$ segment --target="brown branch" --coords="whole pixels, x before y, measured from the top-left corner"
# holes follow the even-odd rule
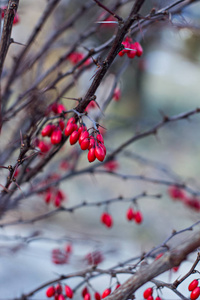
[[[198,232],[191,236],[184,242],[177,247],[170,250],[166,253],[160,258],[149,265],[145,266],[141,266],[139,270],[129,279],[116,290],[109,296],[108,295],[107,300],[125,300],[132,296],[135,291],[145,283],[151,280],[157,276],[172,268],[172,267],[179,266],[182,261],[186,260],[187,256],[194,251],[200,246],[200,232]]]
[[[119,22],[122,22],[123,20],[121,17],[114,13],[107,7],[101,3],[101,2],[97,0],[92,0],[95,1],[98,5],[99,6],[101,7],[110,14],[112,15],[117,19],[118,19]]]
[[[10,44],[10,40],[12,29],[13,21],[18,7],[19,1],[20,0],[9,0],[8,7],[6,11],[5,12],[4,23],[3,30],[1,38],[0,47],[0,78],[2,73],[4,63],[8,50]]]
[[[10,40],[11,35],[14,17],[18,7],[19,1],[20,0],[9,0],[8,7],[5,13],[3,30],[2,33],[0,44],[0,130],[1,132],[2,122],[2,104],[1,85],[1,79],[3,68],[4,63],[10,44],[11,38]],[[0,21],[1,23],[1,19]]]

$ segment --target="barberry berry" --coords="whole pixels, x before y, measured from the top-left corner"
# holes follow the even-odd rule
[[[150,295],[151,297],[153,293],[153,289],[152,288],[148,288],[144,291],[143,296],[146,300]]]
[[[188,289],[189,291],[193,291],[198,285],[198,281],[199,280],[195,279],[189,284]]]
[[[72,299],[73,297],[73,290],[69,287],[71,286],[66,285],[65,288],[65,293],[68,298]]]
[[[105,290],[104,291],[102,294],[102,299],[108,297],[106,296],[110,295],[111,291],[111,288],[109,288]]]

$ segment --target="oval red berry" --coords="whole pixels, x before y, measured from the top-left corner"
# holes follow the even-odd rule
[[[200,287],[196,287],[191,293],[190,298],[191,300],[195,300],[199,297],[200,293]]]

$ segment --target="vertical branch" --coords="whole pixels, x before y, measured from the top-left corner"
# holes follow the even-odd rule
[[[0,43],[0,78],[1,78],[4,62],[7,54],[10,43],[10,39],[12,30],[13,21],[18,7],[19,1],[20,0],[9,0],[8,7],[5,14],[4,21],[3,30]],[[0,87],[0,128],[1,130],[2,119],[1,106],[2,108],[1,93],[1,85]]]
[[[130,16],[131,17],[138,12],[145,1],[146,0],[136,0],[136,1],[131,11]]]
[[[2,35],[0,43],[0,76],[1,76],[3,68],[3,66],[8,50],[10,43],[10,39],[12,28],[14,17],[18,7],[19,1],[20,0],[9,0],[9,2],[7,10],[5,14],[3,29]]]

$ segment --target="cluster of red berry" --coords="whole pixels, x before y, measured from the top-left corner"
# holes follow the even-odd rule
[[[13,24],[14,25],[18,24],[20,21],[19,15],[16,13],[14,17]],[[7,6],[3,6],[2,8],[1,6],[1,18],[3,19],[5,15],[5,11],[7,8]]]
[[[50,286],[46,291],[46,296],[49,298],[54,297],[55,300],[65,300],[65,297],[63,293],[63,288],[61,284],[58,284],[58,285],[54,287],[55,286]],[[70,298],[71,300],[73,297],[73,290],[69,287],[71,286],[65,285],[64,289],[66,297]]]
[[[42,130],[41,133],[42,137],[48,137],[51,139],[51,143],[47,143],[46,141],[42,140],[38,140],[36,141],[36,145],[40,150],[42,153],[43,154],[47,153],[51,148],[52,144],[54,145],[60,143],[62,139],[62,131],[64,130],[65,124],[63,119],[61,117],[57,123],[58,124],[54,124],[50,123],[45,126]],[[66,112],[66,108],[63,104],[59,104],[55,102],[49,106],[46,111],[46,115],[48,115],[51,113],[55,114],[53,115],[62,114],[65,110]]]
[[[190,295],[190,299],[192,300],[196,300],[200,295],[200,287],[198,285],[198,281],[199,280],[195,279],[189,284],[188,289],[191,293]]]
[[[88,161],[91,162],[95,161],[96,157],[101,163],[104,159],[106,154],[106,148],[104,144],[104,140],[102,134],[98,131],[93,131],[91,135],[89,133],[86,126],[82,124],[78,127],[79,126],[75,123],[75,119],[73,117],[68,120],[67,125],[65,129],[65,135],[67,136],[71,136],[69,140],[71,145],[75,144],[79,141],[80,148],[83,150],[89,150],[88,153]]]
[[[75,52],[71,53],[68,57],[69,61],[74,65],[78,63],[82,60],[84,59],[84,54],[80,52]],[[91,63],[91,59],[88,58],[84,63],[85,66],[86,64],[86,66],[90,64]]]
[[[55,264],[64,264],[68,263],[70,256],[72,252],[72,247],[69,243],[64,249],[65,250],[62,250],[58,248],[52,250],[52,262]]]
[[[65,295],[64,297],[63,290],[64,290],[66,297],[72,299],[74,295],[73,291],[69,285],[65,285],[63,289],[63,287],[61,284],[57,284],[55,287],[53,286],[48,287],[47,291],[46,289],[46,296],[49,298],[54,297],[55,300],[65,300]],[[103,291],[102,296],[98,291],[94,292],[94,299],[96,300],[100,300],[105,298],[111,294],[111,288],[108,288]],[[83,299],[84,300],[91,300],[91,293],[86,285],[82,290],[81,294]],[[120,283],[117,283],[115,290],[119,288],[120,287]],[[157,300],[159,300],[158,298]]]
[[[127,220],[130,221],[134,220],[135,222],[135,223],[139,224],[142,223],[143,219],[142,213],[139,211],[134,211],[133,208],[130,207],[127,211],[126,216]],[[101,216],[101,223],[105,225],[106,227],[111,228],[113,225],[113,219],[111,215],[107,212],[103,212]]]
[[[134,220],[135,222],[135,223],[139,224],[142,223],[143,219],[142,213],[139,211],[134,211],[132,207],[131,207],[127,210],[126,217],[128,221],[130,221]]]
[[[94,295],[94,299],[96,300],[100,300],[105,298],[110,295],[112,290],[110,289],[112,288],[108,288],[103,291],[102,296],[99,292],[95,292]],[[91,300],[91,295],[87,287],[84,287],[82,291],[82,296],[84,300]],[[120,287],[120,285],[118,282],[115,288],[116,289]]]
[[[48,188],[43,194],[44,194],[44,200],[48,205],[51,201],[53,203],[55,207],[60,207],[61,204],[66,198],[64,194],[61,190],[56,187],[52,187]]]
[[[97,250],[92,252],[91,252],[86,255],[85,254],[84,261],[86,261],[88,265],[97,265],[104,261],[104,257],[101,251]]]
[[[52,203],[55,207],[60,207],[61,203],[65,200],[66,200],[66,196],[61,189],[57,186],[53,186],[51,187],[50,187],[43,192],[39,193],[43,198],[46,204]],[[47,184],[53,183],[53,182],[61,177],[58,174],[54,173],[52,173],[52,174],[48,176],[48,178],[43,181],[40,182],[39,187],[42,187],[46,185]]]
[[[143,295],[144,299],[149,300],[154,300],[153,293],[153,288],[148,288],[144,291]],[[156,300],[160,300],[162,299],[158,296],[154,299]]]
[[[178,200],[182,202],[182,203],[188,207],[193,209],[197,211],[200,211],[200,200],[195,197],[189,197],[186,193],[185,191],[180,188],[176,186],[170,186],[169,190],[168,188],[168,193],[170,197],[174,200]]]
[[[124,49],[117,54],[122,57],[123,56],[125,55],[123,54],[127,54],[128,57],[132,59],[136,56],[140,57],[143,53],[143,49],[139,42],[135,42],[133,43],[132,39],[130,37],[126,37],[125,41],[122,42],[123,46],[124,44]]]
[[[88,289],[87,287],[84,287],[81,294],[82,294],[83,299],[86,300],[91,300],[91,294]],[[94,295],[94,299],[97,300],[101,300],[101,295],[97,292],[95,292]]]
[[[58,121],[56,125],[51,123],[48,124],[42,129],[41,134],[43,137],[47,137],[51,138],[51,144],[55,145],[61,143],[63,135],[63,130],[65,135],[65,136],[69,137],[70,144],[73,145],[79,141],[79,144],[82,150],[88,150],[88,161],[91,162],[95,161],[96,158],[102,162],[106,155],[106,148],[104,144],[104,140],[102,134],[98,130],[94,130],[90,135],[87,127],[83,124],[77,125],[74,117],[71,117],[68,121],[65,128],[65,123],[62,118]],[[66,110],[65,105],[61,104],[54,103],[48,107],[47,114],[52,112],[55,114],[63,114]],[[45,143],[45,141],[38,141],[37,144],[42,153],[48,152],[50,148],[49,144]]]

